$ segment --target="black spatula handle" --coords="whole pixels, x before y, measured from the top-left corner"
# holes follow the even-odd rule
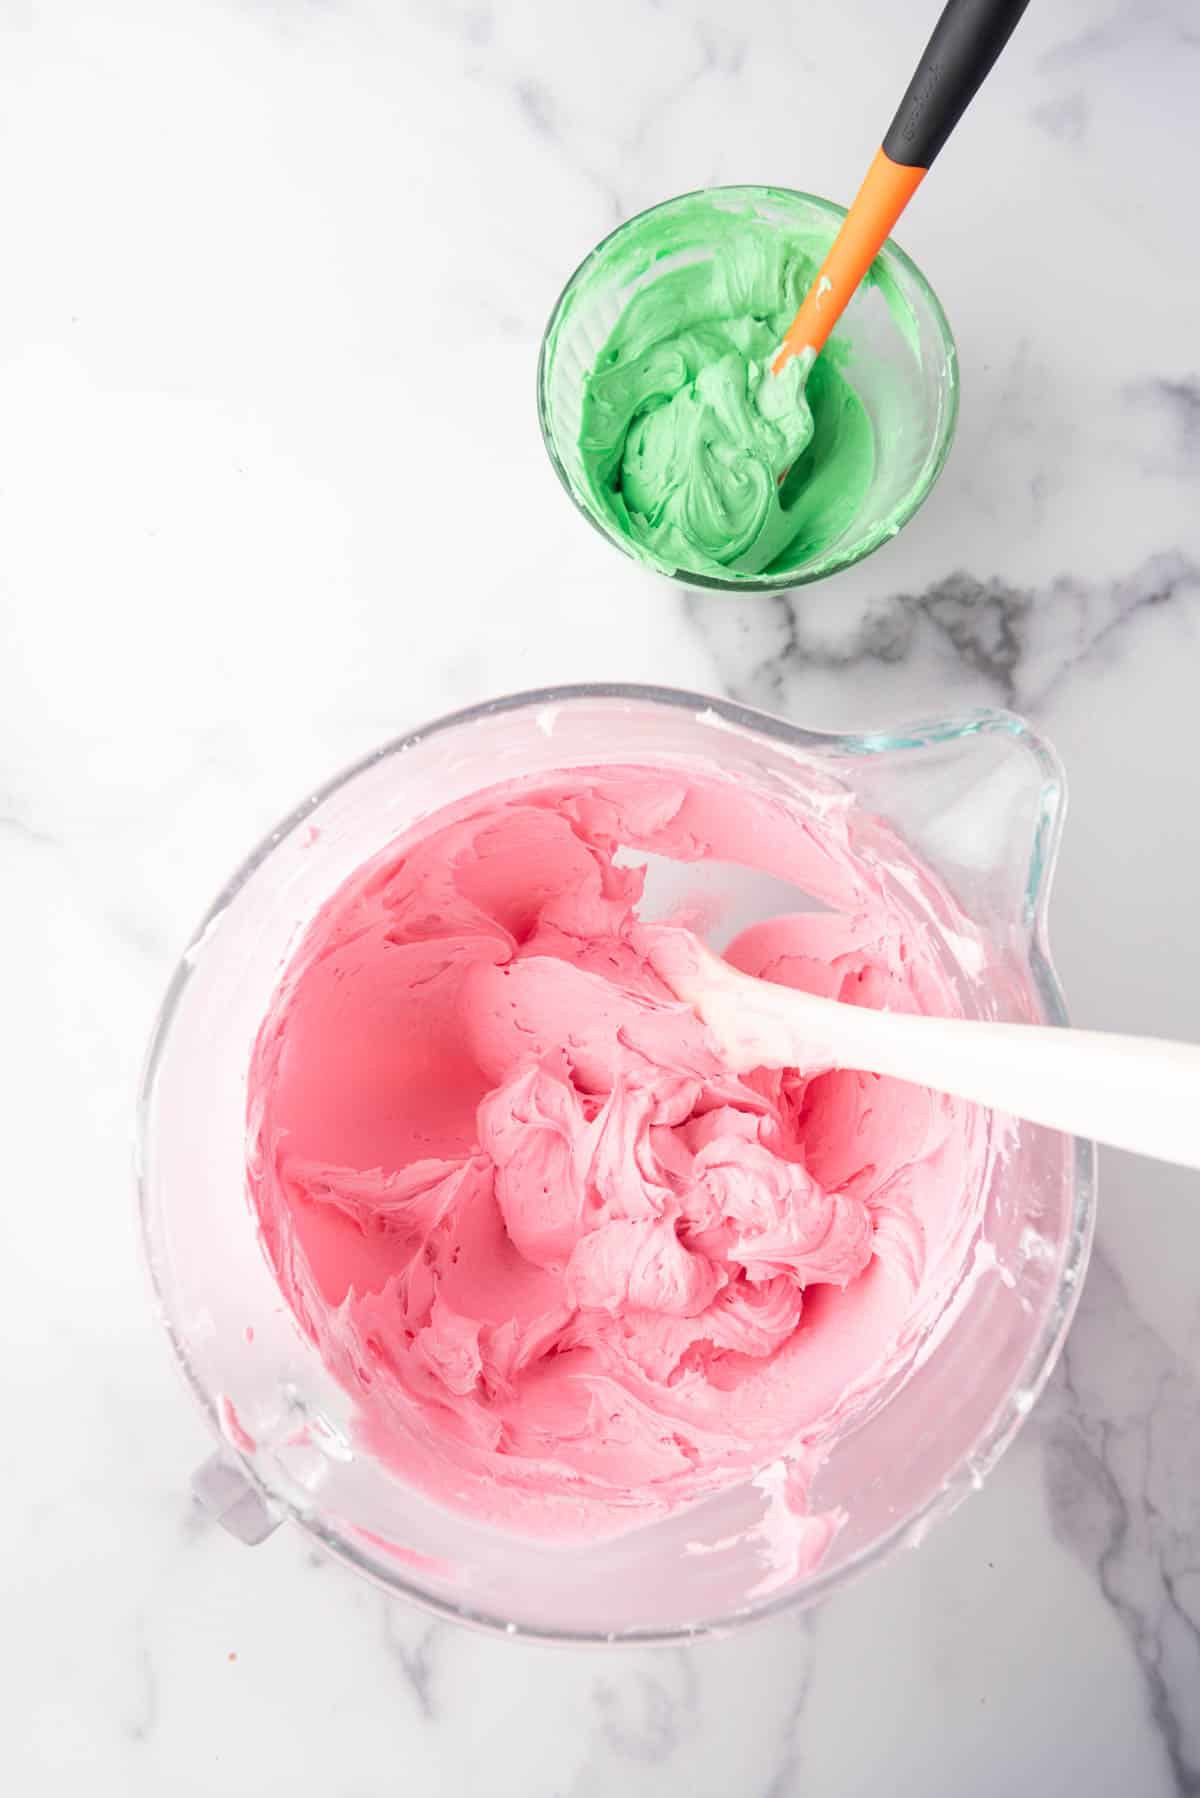
[[[929,168],[999,55],[1028,4],[1028,0],[948,0],[882,144],[891,161],[908,167]]]

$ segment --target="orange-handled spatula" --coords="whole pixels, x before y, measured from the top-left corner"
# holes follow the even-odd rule
[[[948,0],[882,144],[830,250],[784,338],[771,366],[777,375],[790,358],[806,348],[818,353],[912,196],[1008,40],[1029,0]]]

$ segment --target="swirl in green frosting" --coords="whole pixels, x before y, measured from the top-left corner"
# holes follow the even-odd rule
[[[842,372],[839,346],[831,342],[817,361],[797,356],[775,377],[770,361],[815,272],[823,250],[748,212],[718,209],[701,193],[666,221],[646,218],[657,234],[653,257],[666,265],[638,288],[623,309],[586,380],[579,441],[584,473],[595,499],[617,528],[669,566],[700,574],[785,572],[811,558],[844,530],[871,481],[875,455],[871,422]]]

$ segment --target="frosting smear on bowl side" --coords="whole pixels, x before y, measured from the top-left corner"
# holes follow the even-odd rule
[[[826,908],[778,916],[743,931],[726,953],[743,970],[856,1004],[951,1013],[958,1008],[948,981],[843,810],[807,810],[719,775],[627,765],[502,785],[425,820],[346,881],[315,916],[282,979],[256,1042],[249,1079],[248,1180],[265,1247],[289,1306],[358,1407],[363,1441],[437,1500],[526,1533],[571,1540],[617,1533],[753,1477],[782,1456],[811,1457],[901,1369],[941,1315],[962,1274],[980,1202],[987,1124],[973,1108],[902,1083],[849,1072],[729,1071],[700,1021],[671,995],[650,964],[659,924],[641,917],[645,856],[741,864],[796,884]]]

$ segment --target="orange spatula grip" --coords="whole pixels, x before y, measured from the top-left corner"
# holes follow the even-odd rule
[[[816,278],[784,338],[771,368],[776,375],[791,357],[807,347],[818,353],[927,171],[894,162],[882,148],[876,154],[868,173]]]

